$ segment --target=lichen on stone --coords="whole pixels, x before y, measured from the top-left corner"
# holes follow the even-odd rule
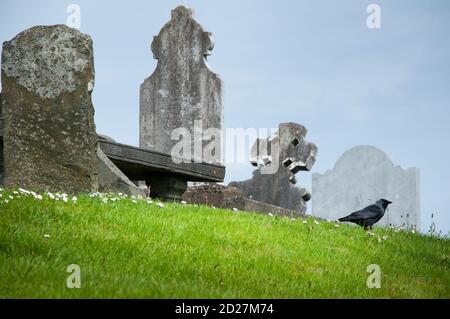
[[[82,72],[89,66],[92,60],[92,41],[90,36],[83,34],[77,30],[63,25],[55,26],[37,26],[24,31],[9,41],[3,43],[2,70],[6,76],[12,78],[20,85],[43,98],[54,98],[65,92],[73,92],[77,87],[77,73]],[[92,79],[94,78],[92,66]]]

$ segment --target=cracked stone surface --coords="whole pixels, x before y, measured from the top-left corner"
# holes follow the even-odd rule
[[[94,110],[91,100],[91,93],[94,81],[94,71],[92,41],[90,37],[64,25],[36,26],[22,32],[11,40],[3,43],[1,71],[4,126],[4,150],[5,186],[18,186],[37,190],[64,191],[74,193],[95,189],[97,182],[97,165],[96,146],[97,138],[94,121]]]
[[[295,211],[304,214],[307,208],[307,201],[311,200],[311,195],[305,188],[293,186],[297,183],[296,174],[301,171],[309,171],[315,163],[317,155],[317,148],[315,144],[307,142],[305,138],[308,130],[303,126],[296,123],[280,123],[277,134],[269,139],[258,139],[252,147],[251,154],[250,163],[259,168],[254,171],[251,179],[244,181],[228,183],[229,185],[238,188],[247,196],[253,199]]]
[[[143,82],[140,89],[140,147],[171,154],[172,147],[178,142],[179,136],[175,136],[176,140],[171,139],[172,130],[183,127],[194,137],[194,121],[200,121],[202,129],[206,130],[211,128],[220,130],[219,139],[214,143],[218,152],[214,154],[218,160],[211,161],[220,163],[222,156],[223,101],[222,92],[223,84],[219,76],[211,71],[206,61],[206,57],[211,54],[213,47],[213,41],[210,33],[203,30],[202,26],[193,19],[193,10],[180,5],[172,11],[171,19],[154,38],[151,47],[154,58],[158,60],[157,68],[152,75]],[[204,150],[206,145],[213,140],[201,142]],[[191,140],[191,146],[194,150],[194,144]]]

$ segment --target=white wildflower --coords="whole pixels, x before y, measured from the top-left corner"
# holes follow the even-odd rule
[[[373,236],[376,235],[372,232],[368,231],[367,234],[369,236]]]
[[[268,216],[273,217],[274,215],[272,213],[268,213]]]
[[[137,203],[137,201],[133,199],[132,201],[133,203]]]
[[[319,225],[319,222],[315,220],[314,219],[314,223],[317,225]]]
[[[50,239],[50,235],[48,234],[44,234],[44,238],[48,239],[49,237]]]
[[[160,202],[159,201],[156,205],[160,208],[164,208],[164,204],[163,204]]]
[[[183,204],[183,205],[187,204],[187,202],[183,200],[182,199],[181,204]]]
[[[19,191],[24,194],[31,194],[29,191],[21,188],[19,188]]]
[[[301,223],[306,224],[308,223],[307,220],[305,220]]]
[[[235,212],[240,210],[236,209],[238,208],[233,208],[233,212],[234,210]]]
[[[340,225],[338,224],[333,225],[336,227],[340,227]]]
[[[43,199],[42,195],[38,194],[35,198],[39,200],[42,200]]]

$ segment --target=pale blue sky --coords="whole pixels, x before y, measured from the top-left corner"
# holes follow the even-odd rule
[[[71,2],[81,6],[81,31],[92,36],[94,45],[96,80],[93,98],[97,130],[125,143],[138,145],[138,107],[140,83],[153,72],[156,64],[150,51],[151,39],[170,18],[170,10],[181,3],[194,9],[196,18],[215,39],[215,49],[209,59],[210,66],[225,81],[225,127],[275,127],[281,122],[294,121],[309,128],[308,139],[316,143],[320,153],[312,172],[322,172],[333,166],[338,157],[349,148],[361,144],[373,145],[382,149],[398,164],[405,168],[413,166],[421,168],[421,195],[422,229],[428,229],[431,213],[435,214],[435,221],[444,232],[450,231],[450,164],[450,2],[446,0],[409,0],[281,1],[132,1],[35,1],[1,0],[0,5],[0,42],[8,40],[30,26],[66,23],[66,8]],[[366,7],[372,3],[380,4],[382,17],[381,29],[368,29],[366,25]],[[249,164],[227,166],[226,181],[246,179],[253,170]],[[299,182],[310,187],[311,173],[300,175]]]

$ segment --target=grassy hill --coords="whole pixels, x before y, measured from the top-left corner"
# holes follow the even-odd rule
[[[405,231],[375,228],[372,236],[360,228],[332,222],[285,218],[204,207],[127,198],[117,195],[83,195],[76,198],[59,194],[39,195],[26,192],[0,190],[0,298],[28,297],[47,298],[111,297],[176,298],[379,298],[387,297],[400,298],[450,298],[450,240],[424,236]],[[381,289],[369,289],[366,285],[368,264],[378,264],[382,270]],[[81,270],[81,289],[66,288],[67,267],[71,264],[78,264]]]

